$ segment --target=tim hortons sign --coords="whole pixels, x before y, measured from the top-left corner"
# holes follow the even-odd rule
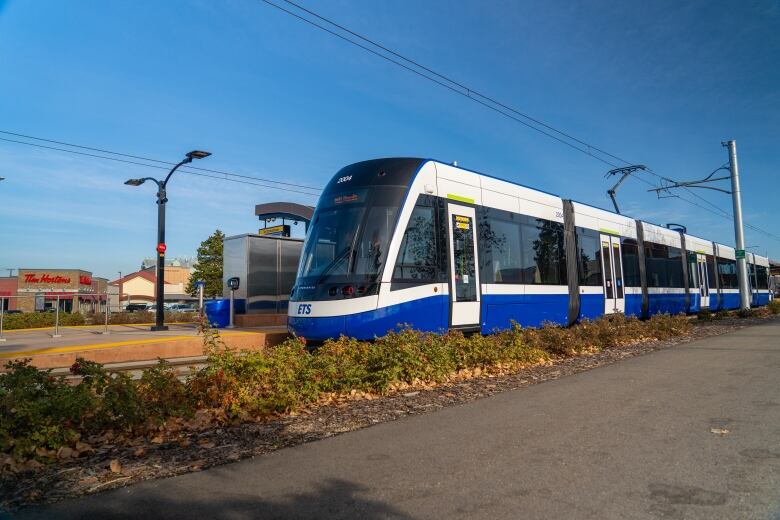
[[[44,284],[69,284],[72,278],[59,275],[51,275],[47,273],[40,274],[36,273],[24,273],[24,279],[25,283]],[[80,278],[89,278],[83,276]],[[89,283],[91,286],[91,279]]]

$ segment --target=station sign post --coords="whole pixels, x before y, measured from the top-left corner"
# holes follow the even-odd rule
[[[240,279],[237,277],[232,277],[227,280],[228,287],[230,290],[230,297],[229,320],[229,324],[226,328],[234,328],[235,302],[235,291],[239,288],[240,284]]]

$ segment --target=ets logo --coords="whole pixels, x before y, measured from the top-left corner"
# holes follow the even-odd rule
[[[309,315],[311,312],[311,304],[299,304],[297,308],[297,314],[300,315]]]

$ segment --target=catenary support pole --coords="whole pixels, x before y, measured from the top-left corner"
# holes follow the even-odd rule
[[[744,228],[743,223],[740,184],[737,157],[736,144],[735,140],[730,140],[722,143],[729,151],[729,157],[731,176],[731,180],[735,236],[736,249],[741,252],[741,256],[738,252],[736,260],[740,299],[740,309],[750,309],[750,293],[748,276],[747,261],[745,253]]]

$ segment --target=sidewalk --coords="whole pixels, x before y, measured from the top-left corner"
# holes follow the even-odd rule
[[[52,337],[54,329],[28,329],[6,332],[6,342],[0,342],[0,360],[3,364],[9,360],[28,357],[33,358],[33,364],[41,368],[68,367],[78,356],[103,363],[148,360],[158,358],[183,357],[200,355],[203,349],[202,340],[198,335],[196,324],[172,324],[169,331],[151,332],[148,325],[109,325],[109,334],[103,334],[104,325],[69,327],[60,327],[60,338]],[[220,330],[220,334],[227,345],[234,348],[254,349],[277,343],[287,337],[286,329],[281,327],[268,327],[263,328]]]

